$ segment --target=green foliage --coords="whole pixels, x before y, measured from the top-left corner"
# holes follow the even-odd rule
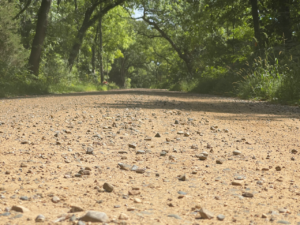
[[[271,64],[268,53],[264,59],[258,58],[254,59],[253,66],[248,69],[241,70],[239,74],[243,77],[243,80],[237,83],[237,93],[239,97],[246,98],[252,98],[268,100],[272,100],[276,95],[281,85],[284,74],[281,75],[279,62],[277,58],[274,59],[275,63]],[[247,75],[243,76],[243,74],[244,73]]]
[[[28,77],[23,80],[10,80],[12,79],[4,80],[0,81],[0,97],[11,97],[29,95],[45,94],[48,93],[48,87],[43,81],[32,78],[28,78],[31,76],[29,74]],[[25,74],[23,73],[22,75],[24,79]]]
[[[174,91],[178,91],[187,92],[191,91],[196,87],[197,83],[197,81],[193,80],[195,81],[182,81],[172,85],[169,89],[169,90]]]
[[[15,82],[24,80],[20,76],[23,71],[26,70],[25,66],[27,57],[29,52],[24,49],[21,43],[21,39],[17,32],[19,28],[18,21],[11,19],[17,14],[17,9],[13,3],[8,1],[0,1],[0,84],[3,85],[11,80]]]
[[[11,19],[25,6],[26,1],[0,1],[0,95],[13,95],[31,93],[57,93],[105,90],[116,87],[113,83],[126,88],[159,88],[179,91],[231,95],[248,98],[293,102],[300,102],[300,77],[298,73],[300,65],[300,35],[298,27],[300,4],[280,4],[284,1],[274,0],[266,0],[258,1],[259,24],[258,35],[255,31],[250,1],[232,0],[173,1],[167,0],[126,0],[122,6],[113,7],[102,17],[102,36],[103,44],[102,57],[100,57],[99,38],[100,33],[98,21],[88,26],[71,72],[67,66],[72,47],[76,43],[80,28],[85,20],[85,16],[90,13],[90,19],[99,13],[100,5],[98,1],[77,0],[77,8],[72,1],[53,1],[49,15],[46,39],[43,45],[39,77],[33,77],[26,71],[26,64],[34,35],[37,21],[37,13],[40,5],[40,1],[34,1],[16,20]],[[133,8],[138,8],[144,12],[142,19],[132,19]],[[108,85],[100,84],[100,60],[102,60],[104,79],[110,82]],[[93,11],[89,11],[94,4],[98,5]]]
[[[192,88],[192,92],[203,93],[215,94],[220,95],[232,95],[234,81],[235,83],[239,78],[233,75],[231,71],[228,68],[220,67],[207,66],[203,72],[200,78],[197,79],[196,85]]]
[[[130,78],[126,78],[125,83],[125,87],[126,89],[130,89],[131,87],[131,79]]]
[[[299,55],[300,51],[300,46],[298,46],[293,49],[294,50],[290,50],[287,54],[281,61],[281,70],[283,75],[281,85],[277,94],[277,98],[282,101],[288,102],[294,104],[297,102],[298,105],[300,105],[300,73],[299,75],[300,67],[300,59]]]
[[[278,54],[276,58],[274,52],[271,58],[270,53],[266,52],[264,59],[259,57],[255,58],[252,66],[242,70],[238,73],[243,77],[243,80],[237,82],[236,89],[236,94],[243,98],[250,98],[274,101],[296,102],[300,100],[300,78],[297,71],[299,71],[300,68],[298,63],[299,59],[295,60],[290,56],[282,55]]]

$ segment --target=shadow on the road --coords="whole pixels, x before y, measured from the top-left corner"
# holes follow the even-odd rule
[[[93,96],[98,95],[96,96],[117,95],[121,95],[125,94],[126,95],[139,95],[158,96],[175,97],[188,98],[191,96],[195,96],[200,94],[186,93],[178,91],[170,91],[163,89],[117,89],[115,90],[105,91],[85,92],[74,93],[58,94],[35,95],[29,96],[23,96],[8,98],[0,98],[0,100],[11,99],[19,99],[32,98],[53,97],[62,97],[83,96]]]
[[[149,109],[158,109],[173,110],[175,109],[187,111],[194,111],[206,113],[211,113],[229,114],[228,116],[222,115],[214,117],[224,120],[222,119],[241,120],[247,120],[254,116],[257,118],[260,114],[265,120],[269,115],[272,120],[281,118],[294,117],[298,115],[298,119],[299,117],[300,109],[295,107],[276,105],[272,105],[263,103],[259,103],[249,104],[248,102],[222,101],[224,102],[216,101],[212,102],[190,101],[177,101],[174,103],[171,101],[150,101],[146,102],[142,101],[133,100],[128,102],[121,102],[102,104],[94,104],[89,107],[96,107],[100,108],[107,107],[117,109],[130,109],[134,108]],[[198,96],[202,99],[207,97]]]
[[[123,95],[131,95],[135,98],[128,101],[109,103],[102,103],[98,105],[94,103],[88,107],[104,107],[102,106],[118,109],[134,108],[151,109],[161,109],[172,110],[176,109],[190,111],[213,112],[218,113],[235,114],[226,116],[226,119],[239,120],[246,120],[248,116],[255,115],[256,117],[259,115],[270,115],[274,119],[278,118],[295,117],[300,117],[300,108],[291,106],[277,105],[270,104],[266,102],[256,102],[244,101],[237,99],[211,95],[188,93],[154,89],[121,89],[119,90],[114,90],[103,92],[87,92],[81,93],[59,94],[36,96],[32,96],[13,98],[9,99],[32,98],[55,97],[73,97],[96,96],[102,97],[100,96]],[[142,102],[138,100],[138,96],[150,96],[167,97],[165,98],[158,98],[157,100],[152,98],[145,102],[144,98]],[[174,103],[173,99],[168,99],[168,97],[173,98],[177,98]],[[225,119],[224,115],[220,115],[220,119]],[[200,99],[203,101],[198,101],[195,99]],[[244,114],[241,118],[239,114]]]

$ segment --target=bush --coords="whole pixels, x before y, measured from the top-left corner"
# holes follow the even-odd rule
[[[191,90],[193,92],[200,93],[217,94],[228,95],[232,95],[233,89],[233,85],[239,78],[233,73],[226,68],[222,67],[209,67],[207,66],[203,72],[202,71],[201,77],[196,80],[194,86]]]
[[[300,104],[300,72],[299,74],[300,68],[300,60],[298,52],[300,52],[300,46],[298,46],[292,51],[290,56],[285,58],[281,64],[285,64],[282,67],[285,72],[283,74],[281,85],[278,91],[277,96],[279,100],[295,104],[295,103]]]
[[[270,53],[266,51],[264,59],[258,57],[253,60],[253,65],[248,67],[248,69],[241,70],[239,74],[244,79],[237,83],[235,91],[236,91],[237,96],[244,98],[249,98],[284,102],[295,103],[300,101],[300,76],[298,71],[300,70],[299,59],[293,59],[292,54],[296,55],[300,55],[294,52],[286,52],[289,53],[285,55],[281,52],[278,54],[273,53],[271,58]],[[272,52],[272,49],[268,50]]]
[[[130,89],[131,87],[131,79],[130,78],[126,78],[125,81],[125,87],[126,89]]]
[[[181,91],[186,92],[190,91],[194,89],[197,83],[197,81],[196,80],[186,81],[184,80],[182,81],[175,83],[177,84],[171,85],[172,86],[168,89],[171,91]]]
[[[243,77],[243,80],[237,83],[236,91],[238,96],[244,98],[250,98],[267,100],[271,100],[276,98],[278,92],[282,82],[285,72],[280,68],[279,61],[276,57],[274,60],[276,62],[272,64],[270,60],[267,55],[265,59],[259,57],[254,60],[253,66],[246,70],[241,70],[240,73]],[[246,74],[244,77],[242,72],[245,72]]]

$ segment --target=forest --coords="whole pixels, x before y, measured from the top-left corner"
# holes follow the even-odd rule
[[[300,1],[294,0],[132,0],[0,0],[0,97],[38,94],[104,90],[119,88],[150,88],[189,92],[234,96],[246,99],[265,100],[296,105],[300,103]]]

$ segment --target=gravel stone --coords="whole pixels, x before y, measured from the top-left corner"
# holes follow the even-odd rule
[[[210,219],[214,218],[214,214],[208,210],[203,208],[202,207],[199,211],[199,212],[201,216],[201,218],[206,219]]]
[[[39,215],[35,218],[36,223],[37,222],[44,222],[46,218],[45,217],[45,216],[41,214]]]
[[[218,216],[217,214],[217,219],[221,221],[222,221],[226,218],[225,217],[223,214],[219,214]]]
[[[112,192],[114,189],[113,185],[112,185],[108,183],[104,183],[103,188],[106,192]]]
[[[105,214],[107,213],[95,211],[88,211],[85,215],[80,218],[79,219],[79,220],[87,222],[101,222],[105,223],[108,222],[108,216]]]

